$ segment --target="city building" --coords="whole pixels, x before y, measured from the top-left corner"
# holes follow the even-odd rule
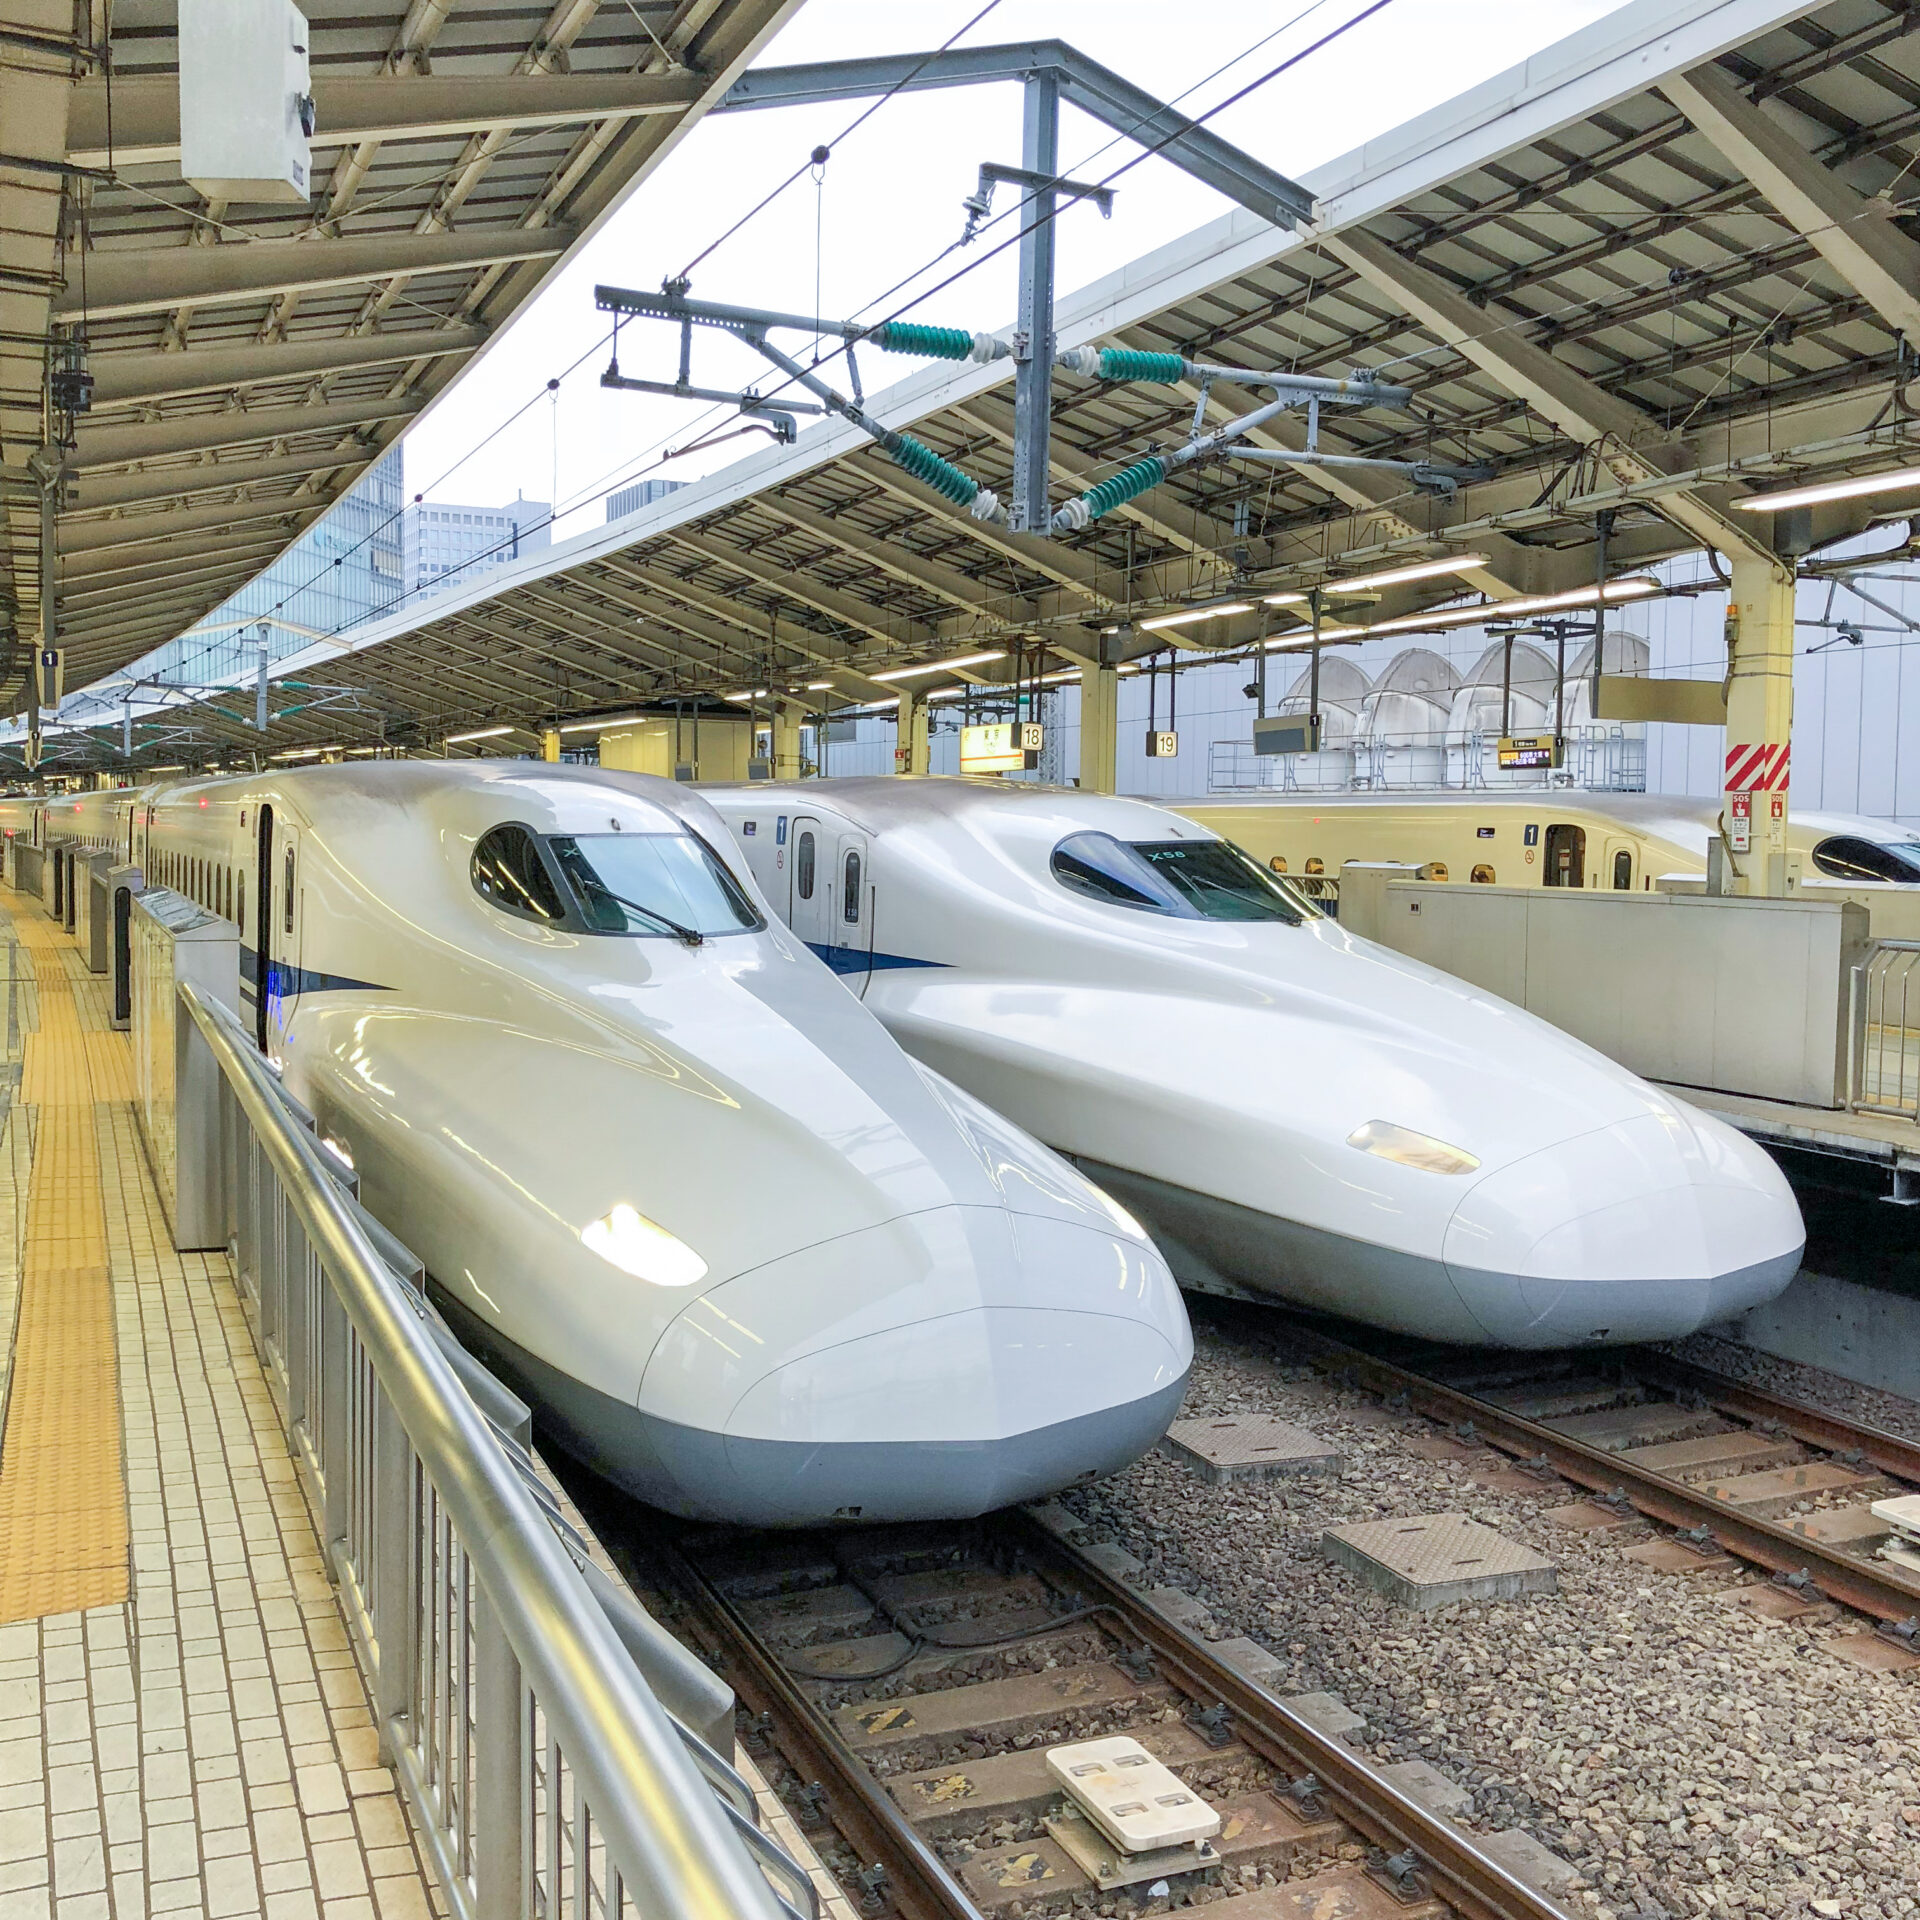
[[[663,480],[645,480],[624,487],[606,496],[605,519],[610,523],[681,489],[685,482]]]
[[[424,500],[412,506],[405,516],[403,574],[406,596],[432,594],[447,586],[467,584],[493,568],[550,544],[551,503],[517,498],[497,507]]]

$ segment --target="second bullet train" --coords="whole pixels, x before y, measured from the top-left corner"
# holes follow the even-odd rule
[[[1745,1137],[1498,997],[1345,932],[1270,871],[1207,828],[1144,802],[978,780],[897,777],[706,789],[779,911],[914,1054],[1069,1156],[1143,1219],[1188,1285],[1264,1295],[1442,1341],[1540,1349],[1674,1338],[1773,1298],[1797,1271],[1805,1231],[1792,1192],[1768,1156]]]
[[[1118,1469],[1154,1443],[1177,1411],[1192,1353],[1183,1302],[1160,1253],[1127,1214],[1064,1161],[906,1054],[767,908],[708,802],[667,780],[524,763],[412,763],[304,769],[48,803],[47,838],[114,848],[238,927],[243,1014],[336,1150],[357,1168],[366,1204],[424,1259],[455,1329],[535,1402],[569,1447],[643,1498],[685,1516],[766,1526],[967,1516]]]

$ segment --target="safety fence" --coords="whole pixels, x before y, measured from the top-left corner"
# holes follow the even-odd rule
[[[1853,1110],[1904,1115],[1920,1122],[1920,942],[1883,940],[1870,943],[1866,960],[1852,970],[1849,1033],[1849,1105]]]
[[[239,1283],[375,1705],[383,1761],[399,1778],[457,1920],[558,1919],[817,1920],[817,1895],[806,1873],[758,1829],[752,1790],[692,1722],[700,1719],[700,1685],[682,1683],[686,1713],[669,1712],[674,1658],[695,1664],[587,1559],[513,1434],[496,1429],[462,1381],[462,1359],[483,1402],[519,1404],[451,1345],[407,1273],[408,1257],[356,1203],[292,1100],[226,1005],[182,981],[178,998],[219,1069],[221,1176]],[[730,1742],[731,1713],[707,1713],[706,1734]]]

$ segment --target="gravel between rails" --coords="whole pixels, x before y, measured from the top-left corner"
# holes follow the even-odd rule
[[[1655,1349],[1719,1372],[1755,1388],[1797,1398],[1835,1414],[1911,1440],[1920,1440],[1920,1402],[1855,1382],[1823,1368],[1782,1358],[1735,1340],[1700,1333]]]
[[[1147,1564],[1146,1583],[1185,1587],[1212,1610],[1211,1638],[1249,1633],[1283,1661],[1277,1692],[1331,1690],[1368,1720],[1359,1745],[1379,1763],[1422,1758],[1475,1793],[1474,1829],[1520,1827],[1573,1862],[1589,1884],[1556,1896],[1569,1911],[1618,1920],[1634,1915],[1846,1916],[1866,1920],[1920,1915],[1920,1686],[1853,1666],[1824,1651],[1823,1642],[1860,1624],[1827,1606],[1787,1624],[1761,1618],[1725,1597],[1752,1576],[1676,1578],[1622,1559],[1619,1548],[1650,1536],[1645,1526],[1607,1536],[1570,1532],[1544,1516],[1574,1494],[1502,1495],[1470,1485],[1471,1464],[1421,1460],[1404,1442],[1434,1429],[1292,1367],[1274,1337],[1196,1303],[1196,1363],[1183,1417],[1265,1411],[1340,1440],[1348,1462],[1343,1476],[1206,1483],[1162,1454],[1065,1499],[1096,1538],[1113,1537]],[[1462,1511],[1551,1556],[1559,1565],[1559,1594],[1416,1613],[1396,1607],[1321,1556],[1321,1531],[1348,1520]]]

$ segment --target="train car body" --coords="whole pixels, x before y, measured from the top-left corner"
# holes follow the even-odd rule
[[[1139,801],[960,779],[885,778],[707,790],[772,901],[908,1049],[1067,1155],[1144,1219],[1187,1284],[1283,1299],[1434,1339],[1528,1348],[1675,1337],[1774,1297],[1795,1273],[1805,1232],[1789,1188],[1769,1158],[1742,1136],[1505,1001],[1347,933],[1205,827]]]
[[[1471,883],[1653,890],[1672,875],[1703,880],[1719,814],[1716,802],[1691,797],[1542,789],[1464,794],[1441,792],[1217,795],[1157,802],[1231,840],[1293,878],[1336,880],[1345,862],[1394,862],[1426,868],[1432,878]],[[1893,822],[1822,811],[1797,812],[1789,807],[1789,887],[1821,897],[1858,899],[1870,907],[1880,937],[1908,937],[1920,929],[1920,835]]]
[[[709,805],[683,786],[642,776],[498,761],[344,766],[177,784],[118,803],[149,884],[183,891],[239,928],[242,1013],[332,1148],[357,1169],[365,1202],[422,1257],[461,1336],[533,1399],[564,1443],[634,1493],[682,1515],[768,1526],[968,1515],[1116,1469],[1153,1443],[1177,1410],[1192,1352],[1183,1303],[1162,1259],[1136,1224],[1074,1169],[906,1055],[758,899]]]

